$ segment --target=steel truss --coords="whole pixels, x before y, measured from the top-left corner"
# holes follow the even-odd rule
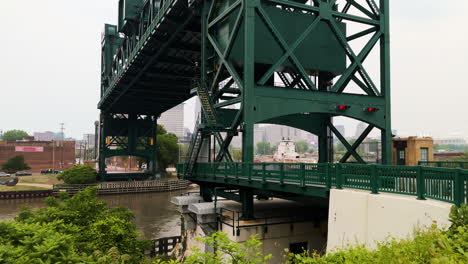
[[[112,114],[101,114],[100,122],[99,145],[99,177],[101,181],[111,180],[106,170],[106,159],[115,156],[135,156],[145,159],[149,175],[155,175],[157,170],[156,161],[156,135],[157,117],[153,115],[119,114]]]
[[[378,5],[374,0],[343,0],[345,6],[339,9],[336,0],[323,1],[249,0],[226,1],[216,0],[204,0],[202,4],[202,51],[200,84],[198,89],[204,111],[205,137],[212,131],[221,131],[226,132],[224,137],[216,136],[219,146],[212,161],[221,161],[227,153],[233,136],[241,131],[243,139],[243,162],[252,162],[254,155],[253,131],[255,123],[269,123],[285,125],[305,130],[319,136],[319,162],[333,162],[332,140],[333,134],[343,143],[348,151],[339,162],[347,162],[352,156],[358,163],[365,163],[356,150],[374,128],[381,129],[382,147],[382,163],[391,164],[390,74],[389,37],[389,1],[381,0]],[[319,30],[330,30],[344,57],[351,62],[338,73],[327,70],[306,68],[309,59],[297,55],[305,42]],[[368,126],[359,138],[351,145],[332,123],[332,117],[345,116],[365,122]],[[309,15],[308,22],[293,36],[285,33],[281,23],[288,23],[287,19],[279,20],[273,16],[275,11],[287,14]],[[379,42],[380,46],[380,83],[376,84],[363,63]],[[256,55],[261,52],[257,46],[260,41],[266,50],[276,51],[270,56],[275,58],[274,62],[267,65],[256,60]],[[346,23],[353,23],[365,26],[365,29],[353,34],[346,34]],[[362,90],[364,94],[352,94],[345,91],[352,81]],[[357,40],[366,42],[361,50],[356,50],[351,47],[351,42]],[[259,36],[262,27],[267,29],[271,43],[265,42],[265,35]],[[229,24],[229,32],[225,38],[221,40],[220,35],[225,33],[226,24]],[[338,105],[345,105],[345,109],[337,109]],[[354,9],[357,14],[350,13]],[[238,105],[234,109],[229,106]]]

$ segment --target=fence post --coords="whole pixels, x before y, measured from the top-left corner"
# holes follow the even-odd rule
[[[418,166],[417,169],[416,179],[417,191],[417,199],[420,200],[425,200],[425,179],[423,173],[423,171],[421,166]]]
[[[461,169],[455,169],[454,186],[454,201],[455,205],[459,207],[464,201],[464,181],[462,178]]]
[[[248,163],[248,180],[251,181],[252,179],[253,163]]]
[[[379,188],[378,183],[377,166],[375,165],[371,165],[371,176],[370,180],[371,184],[371,193],[374,194],[378,194],[378,192]]]
[[[329,189],[331,189],[332,185],[332,181],[331,174],[329,168],[330,170],[330,164],[328,163],[323,164],[325,165],[325,173],[326,183],[326,187]]]
[[[280,184],[283,185],[284,183],[284,163],[281,163],[280,166]]]
[[[342,171],[342,167],[340,163],[336,163],[338,164],[335,164],[336,172],[336,185],[337,189],[343,189],[343,180]]]
[[[305,187],[305,164],[303,163],[301,163],[300,168],[300,181],[301,187]]]
[[[264,163],[262,163],[262,183],[265,184],[266,184],[266,164]]]

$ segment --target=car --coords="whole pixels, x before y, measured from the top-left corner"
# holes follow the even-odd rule
[[[0,177],[9,177],[12,175],[4,172],[0,172]]]
[[[41,173],[42,174],[58,174],[62,172],[63,171],[56,170],[48,169],[46,170],[41,170],[40,174]]]
[[[31,176],[32,174],[31,172],[23,171],[19,171],[18,173],[17,171],[15,175],[18,176]]]

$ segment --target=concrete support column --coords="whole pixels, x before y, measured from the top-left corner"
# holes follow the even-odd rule
[[[252,190],[248,189],[241,189],[240,192],[240,198],[242,205],[242,219],[248,220],[249,219],[254,219],[254,199]]]

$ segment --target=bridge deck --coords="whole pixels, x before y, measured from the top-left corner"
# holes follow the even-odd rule
[[[108,112],[127,113],[161,113],[181,103],[191,97],[190,92],[193,77],[197,76],[199,70],[195,63],[200,60],[200,19],[194,11],[187,6],[187,1],[177,0],[168,0],[154,16],[144,32],[133,48],[127,47],[118,61],[118,65],[115,65],[109,86],[105,90],[98,105],[100,109]]]
[[[280,192],[291,193],[309,196],[328,197],[328,191],[332,188],[340,189],[345,188],[368,190],[373,193],[384,192],[418,196],[418,200],[428,198],[453,203],[457,205],[468,202],[468,170],[445,168],[438,168],[418,166],[414,167],[402,166],[380,165],[338,164],[260,163],[197,163],[194,173],[189,177],[184,174],[186,164],[178,164],[178,176],[197,183],[207,182],[212,183]]]

